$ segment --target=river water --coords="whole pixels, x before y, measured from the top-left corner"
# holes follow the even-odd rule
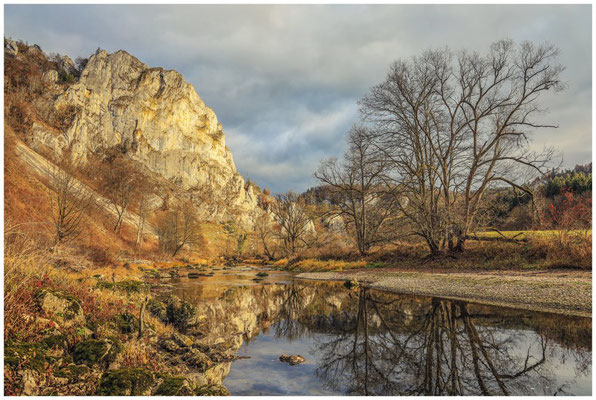
[[[201,315],[208,319],[208,337],[214,342],[225,340],[235,345],[239,359],[225,365],[210,379],[222,381],[233,395],[556,395],[591,395],[591,318],[570,317],[419,296],[397,294],[365,288],[349,290],[340,283],[299,280],[284,272],[272,271],[263,280],[255,280],[257,271],[248,266],[233,269],[209,268],[213,275],[196,279],[180,278],[171,280],[174,294],[196,305]],[[304,356],[307,361],[293,366],[278,360],[281,354]]]

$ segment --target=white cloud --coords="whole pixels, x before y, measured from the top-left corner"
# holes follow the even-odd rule
[[[283,6],[135,5],[5,5],[5,34],[39,44],[46,50],[77,56],[91,54],[98,46],[111,51],[125,49],[149,65],[175,69],[181,72],[218,116],[224,127],[235,161],[241,172],[275,191],[302,190],[313,184],[312,174],[321,158],[342,154],[344,133],[357,118],[356,102],[373,85],[383,80],[390,62],[398,58],[415,55],[426,49],[448,46],[454,49],[466,48],[483,51],[494,41],[507,37],[516,40],[550,41],[561,49],[560,62],[568,68],[564,75],[569,87],[567,91],[544,102],[552,110],[547,119],[561,125],[559,130],[537,132],[535,146],[558,144],[564,154],[566,166],[591,161],[591,5],[400,5],[378,6],[350,5]]]

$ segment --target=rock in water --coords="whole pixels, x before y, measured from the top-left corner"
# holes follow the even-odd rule
[[[292,366],[303,363],[307,360],[306,359],[300,355],[286,355],[284,354],[279,357],[280,361],[290,363],[288,364]]]

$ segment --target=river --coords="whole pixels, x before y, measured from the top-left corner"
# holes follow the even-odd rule
[[[209,328],[206,339],[214,343],[226,341],[237,350],[238,359],[224,364],[210,375],[210,380],[224,384],[233,395],[556,395],[591,395],[591,318],[571,317],[426,297],[397,294],[360,287],[349,291],[341,282],[318,282],[294,279],[292,275],[281,271],[266,271],[269,275],[261,279],[256,276],[257,270],[249,266],[231,269],[213,268],[197,279],[177,278],[170,281],[172,293],[197,306],[200,315],[207,319]],[[283,354],[304,356],[307,362],[293,366],[278,359]]]

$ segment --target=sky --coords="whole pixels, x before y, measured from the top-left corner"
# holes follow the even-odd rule
[[[214,110],[223,127],[238,170],[264,188],[277,192],[292,190],[300,192],[316,184],[313,174],[321,159],[344,154],[346,131],[359,120],[357,101],[373,86],[383,81],[391,62],[420,54],[423,50],[445,48],[487,51],[491,43],[506,38],[516,41],[550,42],[560,49],[559,62],[566,67],[562,77],[568,88],[561,94],[548,93],[542,102],[549,110],[544,120],[559,125],[558,129],[535,131],[532,145],[537,151],[548,145],[558,147],[565,167],[591,162],[591,99],[592,95],[591,52],[591,5],[260,5],[176,5],[5,5],[5,36],[37,44],[47,53],[55,52],[73,57],[91,55],[98,47],[113,52],[123,48],[149,66],[177,70],[192,84],[206,104]]]

